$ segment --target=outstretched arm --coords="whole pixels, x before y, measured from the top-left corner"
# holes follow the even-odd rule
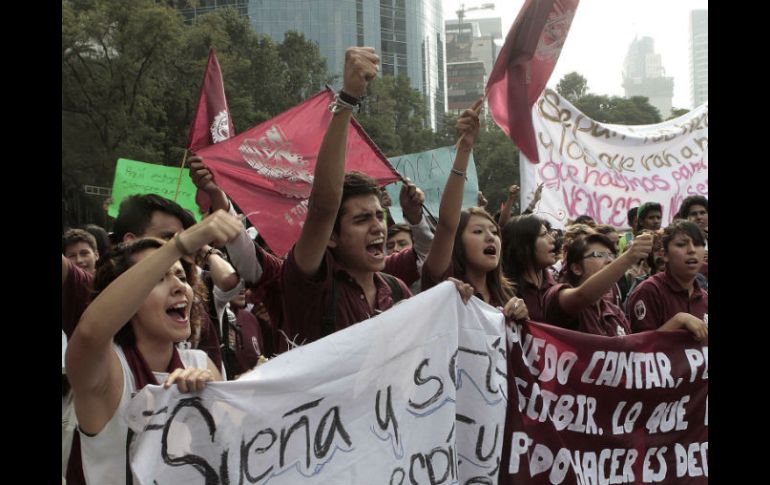
[[[440,205],[438,222],[435,235],[430,252],[423,266],[423,270],[432,280],[437,281],[443,276],[449,266],[453,249],[455,233],[459,224],[465,180],[465,175],[471,151],[479,132],[479,120],[478,113],[483,102],[479,98],[470,109],[465,110],[457,121],[457,127],[460,139],[455,160],[445,186]]]
[[[179,234],[175,238],[137,262],[107,286],[85,311],[74,333],[68,343],[66,358],[68,377],[76,396],[76,407],[83,429],[89,432],[98,432],[112,416],[119,403],[123,381],[121,366],[111,347],[112,338],[134,316],[157,283],[164,278],[184,278],[177,274],[169,274],[169,268],[185,254],[191,254],[203,245],[212,241],[221,244],[238,234],[240,221],[220,210]]]
[[[508,196],[503,206],[498,223],[501,228],[509,220],[511,216],[512,207],[515,198],[519,192],[519,186],[515,185],[510,185],[508,192]]]
[[[638,261],[648,256],[652,249],[653,240],[652,235],[646,234],[636,238],[629,249],[624,254],[589,278],[578,287],[565,289],[559,293],[559,305],[564,313],[574,316],[588,306],[598,301],[611,288],[614,283],[624,275],[626,270]]]
[[[318,154],[306,220],[294,249],[294,258],[299,269],[306,275],[314,275],[321,265],[341,202],[344,176],[348,126],[352,114],[350,110],[343,109],[332,116]],[[343,91],[352,96],[359,98],[364,96],[368,84],[375,76],[378,68],[379,58],[371,47],[352,47],[347,49],[344,71]]]

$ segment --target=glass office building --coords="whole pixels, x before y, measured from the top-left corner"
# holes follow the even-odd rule
[[[429,125],[435,130],[446,108],[446,97],[444,63],[443,15],[440,0],[249,0],[247,16],[254,31],[268,35],[278,41],[282,41],[286,31],[295,30],[303,33],[309,39],[318,43],[320,52],[327,60],[327,66],[331,72],[341,76],[336,86],[340,88],[345,49],[351,45],[374,46],[381,58],[383,74],[404,74],[410,78],[411,86],[421,92],[425,98]]]

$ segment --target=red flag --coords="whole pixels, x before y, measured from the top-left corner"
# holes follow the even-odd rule
[[[495,121],[514,142],[529,160],[535,163],[539,162],[536,146],[536,141],[531,114],[531,108],[544,89],[557,61],[563,46],[578,4],[580,0],[526,0],[508,34],[504,45],[499,54],[486,86],[489,108]]]
[[[210,48],[208,60],[200,90],[198,105],[189,131],[187,147],[192,154],[205,147],[228,139],[235,134],[225,95],[221,70],[214,49]],[[203,213],[210,208],[210,200],[206,193],[197,190],[196,201]]]
[[[222,189],[239,207],[258,230],[272,250],[279,255],[286,254],[299,236],[306,215],[318,151],[332,115],[327,108],[333,97],[332,90],[326,89],[287,111],[224,142],[204,148],[198,152]],[[361,171],[376,179],[381,186],[399,180],[400,176],[356,121],[352,119],[348,133],[346,171]]]

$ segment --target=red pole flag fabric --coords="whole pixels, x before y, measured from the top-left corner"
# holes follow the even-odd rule
[[[664,332],[646,332],[618,337],[607,337],[581,333],[534,322],[513,323],[508,335],[508,401],[498,478],[500,485],[639,483],[680,484],[708,484],[708,339],[698,343],[688,331]]]
[[[554,68],[563,46],[578,4],[580,0],[526,0],[508,34],[491,73],[486,88],[489,108],[494,120],[514,142],[529,160],[535,163],[539,162],[536,146],[536,141],[530,109],[543,90]]]
[[[228,139],[235,134],[226,99],[221,71],[214,48],[210,48],[206,69],[201,86],[197,108],[189,131],[187,147],[190,152],[196,152],[202,148]]]
[[[189,152],[194,153],[204,147],[229,139],[235,132],[226,99],[221,71],[213,46],[209,52],[208,60],[200,90],[198,105],[189,130],[187,146]],[[196,191],[196,201],[202,213],[207,211],[211,205],[207,193]]]
[[[278,255],[285,255],[298,238],[306,216],[317,155],[332,114],[327,109],[334,96],[330,89],[326,89],[287,111],[226,141],[199,150],[198,154],[214,176],[217,183],[239,207],[258,230],[272,250]],[[348,133],[346,170],[363,172],[375,179],[381,186],[400,180],[400,176],[356,121],[352,119]]]

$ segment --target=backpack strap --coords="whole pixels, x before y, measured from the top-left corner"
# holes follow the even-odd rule
[[[391,275],[386,273],[380,272],[379,274],[381,275],[389,287],[391,291],[393,302],[394,304],[404,299],[404,294],[401,286],[398,282],[397,278]]]
[[[336,310],[338,297],[338,293],[336,279],[332,273],[331,290],[330,299],[327,304],[321,320],[321,338],[331,334],[335,331],[336,321]]]
[[[321,336],[322,338],[334,332],[336,325],[336,312],[338,297],[338,291],[336,278],[332,275],[331,290],[331,294],[324,311],[321,321]],[[404,299],[404,293],[396,277],[385,273],[379,273],[383,278],[391,291],[392,297],[394,304]]]

